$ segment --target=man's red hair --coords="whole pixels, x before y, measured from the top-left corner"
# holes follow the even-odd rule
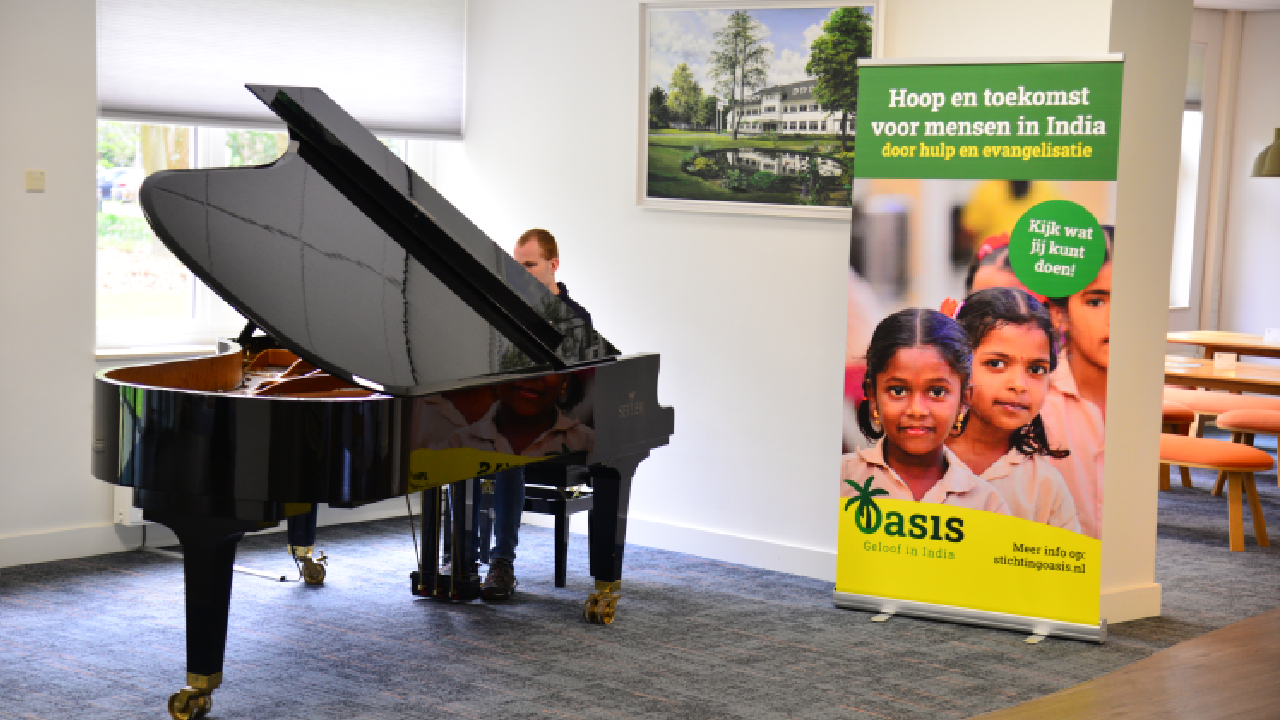
[[[558,258],[558,247],[554,236],[549,232],[543,229],[535,228],[527,231],[521,235],[517,242],[517,247],[521,247],[526,243],[532,241],[536,241],[541,249],[544,259],[549,261]]]

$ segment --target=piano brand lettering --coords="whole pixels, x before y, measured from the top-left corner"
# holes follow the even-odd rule
[[[623,418],[644,413],[644,402],[635,400],[636,391],[631,391],[628,396],[629,398],[628,402],[619,405],[619,417]]]
[[[846,501],[844,511],[854,507],[854,523],[863,534],[874,534],[883,527],[884,534],[896,537],[907,537],[915,539],[944,540],[948,542],[960,542],[964,539],[963,518],[953,517],[943,518],[937,515],[913,514],[906,518],[896,510],[883,514],[873,498],[878,495],[888,495],[887,490],[871,488],[874,478],[869,476],[863,485],[848,479],[844,481],[857,491],[857,495]],[[947,532],[942,534],[943,526]]]

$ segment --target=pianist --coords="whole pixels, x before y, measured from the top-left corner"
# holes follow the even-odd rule
[[[581,318],[590,329],[592,325],[590,315],[580,304],[570,298],[565,283],[555,281],[555,274],[559,266],[558,246],[553,236],[548,231],[536,228],[527,231],[518,238],[513,257]]]
[[[500,400],[481,423],[458,430],[454,437],[460,441],[466,434],[483,434],[505,444],[516,454],[540,456],[549,452],[578,451],[590,448],[592,430],[562,415],[558,409],[572,407],[575,380],[570,376],[556,375],[544,379],[562,384],[557,387],[523,387],[521,381],[499,389]],[[488,601],[508,600],[517,585],[513,566],[525,496],[524,469],[516,468],[496,474],[494,489],[494,545],[489,569],[483,584],[483,598]],[[513,257],[591,327],[590,315],[581,305],[571,299],[564,283],[556,281],[555,275],[560,263],[557,243],[549,231],[534,228],[523,233],[517,241]],[[527,437],[528,428],[516,429],[511,420],[519,417],[516,411],[542,415],[541,426],[530,424],[531,429],[541,427],[533,437]],[[515,437],[501,435],[509,427]],[[554,419],[549,423],[551,409],[555,411]],[[537,409],[540,404],[550,409]]]

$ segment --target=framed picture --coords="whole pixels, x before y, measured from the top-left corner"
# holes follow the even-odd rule
[[[646,3],[642,5],[640,149],[638,202],[645,207],[711,212],[848,218],[850,212],[857,71],[855,57],[878,57],[883,0],[847,2],[747,2]]]

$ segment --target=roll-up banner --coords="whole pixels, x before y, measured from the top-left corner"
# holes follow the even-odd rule
[[[857,97],[843,455],[840,476],[838,573],[833,602],[842,607],[921,616],[1099,641],[1106,637],[1099,611],[1104,437],[1115,192],[1124,57],[1110,56],[1037,60],[859,61]]]

